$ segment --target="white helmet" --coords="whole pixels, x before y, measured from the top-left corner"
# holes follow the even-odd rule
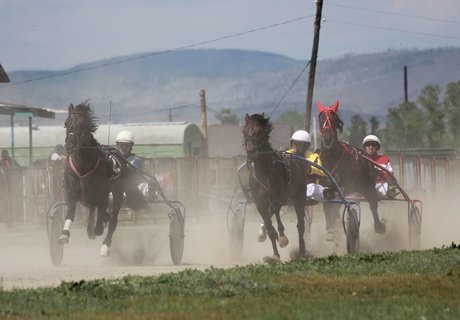
[[[304,142],[309,143],[311,142],[311,138],[309,133],[304,130],[299,130],[295,132],[294,132],[291,138],[291,142],[292,140],[296,141],[300,141]]]
[[[123,130],[119,132],[116,137],[116,142],[127,142],[135,144],[134,143],[134,138],[133,133],[127,130]]]
[[[381,144],[379,138],[377,136],[373,135],[367,135],[363,140],[363,146],[368,142],[374,142],[378,143],[379,147],[380,147]]]

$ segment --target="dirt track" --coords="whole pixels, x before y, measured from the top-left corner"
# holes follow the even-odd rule
[[[241,261],[233,262],[230,258],[229,239],[226,227],[225,213],[213,217],[189,218],[186,223],[186,233],[184,253],[181,266],[172,265],[169,250],[168,225],[162,224],[139,224],[135,226],[126,222],[121,224],[114,237],[114,242],[110,258],[99,258],[99,248],[103,239],[89,240],[84,228],[75,226],[72,230],[70,242],[65,248],[63,264],[57,268],[53,266],[50,259],[46,231],[45,227],[33,226],[6,228],[0,225],[0,286],[6,289],[30,287],[57,286],[63,281],[77,281],[82,279],[115,278],[131,275],[155,275],[167,272],[176,272],[189,268],[204,270],[212,266],[226,268],[237,264],[260,263],[264,255],[271,255],[271,247],[268,241],[259,244],[256,239],[260,220],[254,213],[249,213],[245,234],[243,255]],[[381,206],[382,215],[388,220],[388,233],[384,236],[375,235],[371,228],[370,215],[367,210],[367,204],[362,204],[363,212],[361,227],[361,247],[362,251],[373,250],[398,250],[407,246],[407,219],[404,206],[397,209],[385,204]],[[460,243],[460,234],[457,229],[460,224],[460,216],[454,208],[426,205],[422,229],[422,248],[429,248],[453,242]],[[315,211],[310,247],[315,256],[346,253],[343,232],[339,237],[339,245],[324,242],[324,218],[322,212],[318,207]],[[283,217],[290,241],[289,247],[280,250],[283,260],[288,260],[292,249],[297,247],[297,234],[293,215],[286,213]]]
[[[169,250],[168,226],[165,222],[156,224],[146,221],[142,221],[135,225],[130,222],[121,223],[115,234],[110,258],[103,258],[99,256],[99,249],[102,242],[102,237],[90,241],[86,235],[86,229],[81,226],[73,226],[71,233],[70,243],[65,246],[62,265],[57,267],[53,266],[50,259],[46,229],[42,226],[15,226],[8,228],[0,225],[0,286],[6,289],[28,287],[57,286],[63,281],[75,281],[83,279],[87,280],[101,278],[116,278],[128,275],[154,275],[167,272],[176,272],[190,268],[203,270],[212,266],[225,268],[236,264],[230,260],[229,243],[224,216],[212,218],[208,217],[202,219],[190,218],[186,221],[186,233],[184,253],[181,265],[175,266],[172,262]],[[249,222],[247,226],[247,232],[253,232],[253,240],[257,235],[257,224]],[[257,259],[239,261],[240,264],[252,262],[257,263]]]

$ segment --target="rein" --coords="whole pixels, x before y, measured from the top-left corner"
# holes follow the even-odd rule
[[[356,173],[358,173],[358,159],[362,156],[355,148],[351,146],[347,143],[342,141],[337,141],[337,142],[340,146],[342,150],[342,151],[339,158],[335,164],[334,169],[330,170],[330,174],[333,176],[335,172],[339,167],[342,161],[345,154],[347,154],[356,161],[351,161],[351,165],[352,181],[356,180],[357,176]]]
[[[342,159],[344,154],[345,154],[345,150],[346,149],[342,148],[342,151],[338,161],[337,162],[333,169],[330,171],[331,175],[334,175],[335,172],[341,162]]]

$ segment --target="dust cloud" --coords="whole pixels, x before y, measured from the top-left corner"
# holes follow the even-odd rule
[[[269,239],[260,244],[257,239],[261,219],[252,205],[248,207],[244,232],[244,243],[240,258],[235,260],[230,257],[230,239],[227,227],[226,209],[218,210],[212,215],[198,215],[192,212],[186,217],[184,252],[181,264],[176,266],[172,262],[169,250],[169,225],[167,216],[155,222],[151,219],[141,220],[135,224],[130,221],[121,221],[115,234],[110,258],[99,257],[99,249],[102,242],[102,236],[90,241],[87,237],[84,223],[74,225],[71,232],[70,243],[64,248],[64,258],[61,266],[53,266],[50,259],[48,240],[45,226],[13,226],[8,228],[0,224],[0,287],[5,289],[29,287],[56,286],[62,281],[73,281],[103,278],[109,279],[122,277],[128,275],[156,275],[166,272],[176,272],[188,269],[197,269],[202,270],[212,267],[227,268],[237,265],[262,263],[264,256],[271,256],[272,251]],[[374,234],[371,214],[366,203],[361,203],[360,251],[395,251],[408,249],[408,229],[407,204],[403,202],[383,201],[379,206],[381,217],[387,221],[387,233],[383,235]],[[452,190],[449,195],[438,195],[436,199],[424,199],[421,241],[421,250],[460,242],[460,214],[457,208],[456,195],[459,190]],[[305,237],[310,255],[318,257],[334,254],[341,255],[346,253],[345,238],[343,228],[339,223],[336,233],[336,242],[325,241],[324,215],[321,206],[316,206],[310,235]],[[280,249],[281,259],[285,261],[290,259],[291,254],[298,246],[295,214],[288,208],[283,208],[282,217],[290,243],[286,248]]]

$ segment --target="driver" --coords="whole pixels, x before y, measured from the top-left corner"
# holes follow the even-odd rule
[[[140,171],[143,170],[143,159],[132,152],[132,149],[134,145],[134,137],[131,131],[123,130],[116,135],[116,142],[117,148],[121,155],[132,165],[128,167],[127,181],[125,191],[127,199],[127,206],[135,210],[146,206],[146,203],[155,199],[157,195],[155,188],[153,188],[146,182],[144,177]]]
[[[381,146],[380,139],[375,135],[367,135],[363,140],[364,155],[366,156],[393,174],[393,170],[391,165],[390,160],[387,156],[382,154],[377,154]],[[383,170],[378,170],[378,173],[376,177],[376,181],[375,188],[379,194],[384,197],[394,197],[396,192],[394,186],[389,185],[389,173]]]
[[[319,178],[326,175],[325,173],[319,169],[313,166],[308,166],[307,177],[306,181],[307,185],[306,192],[306,196],[308,200],[313,200],[319,202],[324,202],[325,200],[329,200],[335,197],[335,194],[332,189],[324,187],[318,183]],[[309,150],[311,143],[311,138],[309,133],[304,130],[297,130],[292,136],[290,142],[291,146],[292,147],[285,152],[297,155],[317,164],[321,165],[319,154]]]

